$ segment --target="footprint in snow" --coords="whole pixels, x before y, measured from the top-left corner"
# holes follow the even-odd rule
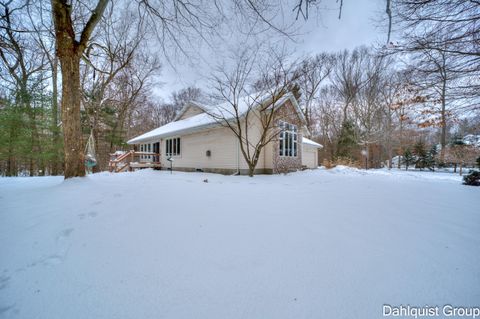
[[[91,211],[87,214],[83,213],[76,215],[78,216],[80,220],[84,220],[87,216],[93,218],[99,215],[98,212],[94,211]]]
[[[98,216],[98,212],[94,211],[92,211],[88,213],[88,216],[93,218],[94,217]]]
[[[16,314],[18,314],[19,310],[15,308],[16,304],[11,304],[13,305],[6,306],[0,305],[0,315],[5,314],[10,311]]]
[[[62,231],[61,232],[58,237],[59,238],[65,237],[69,237],[74,230],[74,228],[67,228],[69,229],[65,229]]]
[[[50,255],[41,262],[45,265],[57,265],[63,262],[63,257],[58,255]]]
[[[122,197],[122,194],[118,193],[115,193],[114,196],[115,197],[117,198]]]
[[[2,290],[7,287],[8,283],[10,279],[10,276],[2,276],[4,275],[0,276],[0,290]]]

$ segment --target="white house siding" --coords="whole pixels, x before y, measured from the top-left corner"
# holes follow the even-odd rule
[[[248,166],[238,147],[238,141],[229,128],[221,127],[200,132],[179,136],[181,141],[181,155],[173,157],[173,165],[174,169],[191,171],[199,169],[199,170],[223,173],[235,173],[238,167],[244,175],[248,169]],[[161,162],[164,168],[168,168],[170,164],[167,160],[165,139],[161,139]],[[263,151],[256,169],[260,171],[264,169]],[[252,137],[256,135],[255,130],[251,130]],[[207,156],[207,151],[210,151],[210,156]]]
[[[206,128],[202,131],[198,131],[183,135],[175,135],[160,139],[161,164],[164,169],[171,167],[167,160],[165,139],[179,137],[181,141],[181,154],[173,157],[173,170],[193,171],[198,170],[230,174],[239,171],[245,175],[248,171],[248,166],[240,150],[237,138],[229,128],[222,127]],[[302,148],[300,142],[298,155],[294,157],[287,157],[279,156],[278,147],[278,137],[263,148],[256,167],[256,173],[276,173],[284,170],[289,171],[300,169],[302,165]],[[285,106],[278,110],[278,117],[299,127],[298,141],[302,141],[303,123],[292,103],[288,100]],[[254,145],[259,141],[262,131],[262,126],[258,114],[251,113],[249,118],[250,122],[248,126],[248,138]],[[181,119],[185,119],[202,112],[200,108],[192,105],[182,114]],[[249,151],[253,156],[253,146]],[[210,151],[210,156],[207,156],[207,151]],[[156,142],[152,139],[150,143]]]
[[[318,166],[318,151],[316,147],[308,145],[309,144],[303,144],[302,146],[303,150],[302,159],[302,165],[307,167],[308,168],[317,168]]]
[[[264,156],[263,157],[264,161],[264,165],[266,172],[270,173],[273,172],[274,168],[273,162],[274,150],[274,143],[278,143],[278,141],[274,140],[266,145],[264,148],[263,152]]]

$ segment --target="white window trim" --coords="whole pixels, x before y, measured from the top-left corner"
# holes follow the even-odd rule
[[[153,144],[155,143],[142,143],[139,148],[140,152],[153,152]],[[153,159],[153,155],[140,155],[139,159],[141,160],[139,161],[152,161]]]
[[[167,158],[170,157],[181,157],[182,152],[183,148],[182,142],[180,136],[173,136],[175,137],[171,137],[164,139],[165,151],[165,155]],[[167,144],[169,140],[176,140],[174,139],[178,139],[180,146],[180,152],[175,154],[168,153],[167,150]],[[173,141],[172,143],[172,150],[173,148]]]
[[[280,157],[287,158],[294,158],[298,157],[299,151],[299,143],[298,136],[299,132],[298,130],[298,126],[284,121],[279,121],[279,126],[282,128],[279,134],[279,142],[278,151],[277,155]],[[286,141],[288,141],[286,138],[287,134],[292,134],[293,150],[292,154],[293,153],[295,155],[286,155],[284,154],[286,149]],[[283,128],[287,126],[292,126],[292,130],[288,130]],[[281,155],[280,152],[282,148],[280,144],[281,142],[283,146],[283,151]]]

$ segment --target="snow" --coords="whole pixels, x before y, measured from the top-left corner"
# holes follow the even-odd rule
[[[463,142],[467,145],[472,145],[480,148],[480,135],[477,135],[469,134],[463,137]]]
[[[202,104],[198,102],[194,102],[194,105],[200,107],[205,113],[198,114],[188,118],[181,120],[174,121],[132,139],[127,142],[129,144],[136,144],[138,143],[182,133],[192,132],[214,126],[220,125],[219,121],[221,118],[228,120],[235,118],[235,113],[232,105],[226,102],[215,106],[210,106]],[[237,105],[239,116],[241,116],[248,111],[249,107],[255,105],[255,101],[252,97],[248,96],[243,99],[240,98]]]
[[[132,139],[127,142],[129,144],[137,144],[142,142],[146,142],[151,140],[187,132],[192,132],[196,129],[200,130],[211,126],[218,125],[217,121],[211,116],[206,113],[202,113],[197,115],[181,120],[169,123],[146,133]]]
[[[382,318],[382,305],[445,305],[480,306],[480,188],[463,186],[458,175],[443,173],[377,170],[364,171],[341,167],[330,170],[321,169],[284,175],[247,177],[145,170],[121,174],[99,173],[86,178],[63,181],[61,177],[0,178],[0,318],[7,318],[277,318]]]
[[[302,138],[302,143],[304,144],[313,145],[311,146],[316,146],[318,148],[323,148],[323,145],[322,145],[311,140],[307,138],[303,137]]]
[[[196,132],[204,129],[221,125],[222,121],[226,120],[228,121],[236,118],[235,110],[231,104],[227,102],[212,106],[205,105],[198,102],[192,103],[208,113],[201,113],[185,119],[174,121],[155,129],[129,140],[127,144],[136,144],[170,136]],[[258,94],[244,97],[239,99],[237,107],[238,116],[242,117],[250,110],[263,104],[270,96],[269,94],[258,95]],[[299,116],[304,117],[295,99],[291,93],[287,93],[275,103],[280,106],[290,99],[297,109]]]

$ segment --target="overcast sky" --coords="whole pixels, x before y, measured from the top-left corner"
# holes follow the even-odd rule
[[[385,41],[386,34],[384,29],[379,29],[376,22],[382,17],[385,5],[384,0],[344,0],[341,20],[338,19],[338,8],[335,1],[331,1],[319,9],[317,14],[311,16],[308,21],[298,20],[297,23],[300,27],[301,34],[295,42],[291,41],[287,45],[297,55],[313,54],[324,51],[332,52]],[[168,101],[172,92],[190,86],[196,86],[208,90],[205,76],[212,67],[220,62],[223,56],[217,52],[226,49],[221,47],[224,43],[220,41],[217,48],[198,47],[199,58],[189,62],[188,61],[174,62],[175,68],[165,62],[160,80],[162,84],[155,89],[156,96]]]

